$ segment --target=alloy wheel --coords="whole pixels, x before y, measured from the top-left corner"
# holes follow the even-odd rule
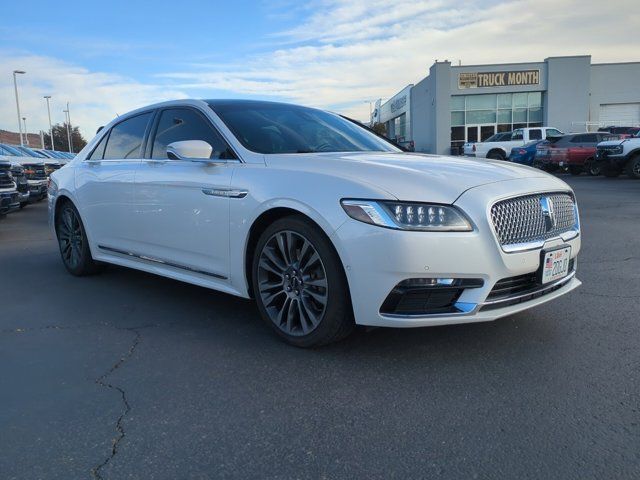
[[[57,231],[60,250],[64,261],[70,268],[74,269],[78,267],[82,260],[82,253],[84,242],[84,236],[82,230],[80,221],[77,214],[72,207],[66,206],[61,213],[58,222]]]
[[[315,330],[323,318],[328,303],[328,283],[325,267],[316,249],[310,241],[299,233],[287,229],[273,234],[264,245],[258,261],[258,285],[260,298],[271,321],[286,334],[294,336],[306,335]]]

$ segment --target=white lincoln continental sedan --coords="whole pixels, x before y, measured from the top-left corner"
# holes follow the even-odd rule
[[[541,171],[505,162],[406,153],[361,125],[333,113],[281,103],[235,100],[180,100],[145,107],[111,121],[68,165],[50,175],[49,216],[66,269],[75,276],[97,272],[104,262],[126,266],[256,300],[262,317],[286,342],[305,347],[329,343],[349,335],[355,324],[390,327],[414,327],[494,320],[550,301],[578,287],[575,259],[580,249],[580,227],[576,199],[567,184]]]

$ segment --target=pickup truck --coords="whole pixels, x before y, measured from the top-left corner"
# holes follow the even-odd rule
[[[510,130],[509,132],[503,132],[497,133],[493,135],[482,142],[487,142],[510,141],[512,133]],[[468,142],[463,145],[463,155],[474,156],[470,154],[475,154],[476,148],[476,144],[479,142]]]
[[[607,177],[618,177],[624,170],[630,178],[640,179],[640,131],[634,137],[618,140],[611,140],[602,142],[597,145],[596,156],[597,163],[600,167],[602,174]]]
[[[483,142],[475,144],[475,152],[465,155],[500,160],[508,160],[511,151],[515,147],[520,147],[525,145],[532,141],[545,139],[551,136],[558,136],[564,134],[557,129],[552,127],[528,127],[514,130],[509,140],[505,141],[501,141]]]
[[[44,199],[47,195],[47,188],[48,184],[45,164],[41,159],[23,155],[21,151],[12,146],[4,144],[0,144],[0,158],[22,165],[24,173],[26,177],[30,195],[30,202],[35,202]]]
[[[19,195],[11,171],[11,163],[8,161],[0,159],[0,217],[5,215],[20,208],[20,202]]]

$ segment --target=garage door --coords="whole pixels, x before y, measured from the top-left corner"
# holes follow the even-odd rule
[[[599,121],[601,125],[635,126],[640,125],[640,103],[628,103],[624,104],[606,104],[600,105]]]

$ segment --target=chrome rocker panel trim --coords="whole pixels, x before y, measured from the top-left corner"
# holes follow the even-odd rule
[[[143,260],[164,265],[167,266],[205,275],[220,279],[227,280],[226,276],[211,272],[206,271],[183,265],[178,264],[161,259],[122,250],[102,245],[97,246],[102,250]]]

